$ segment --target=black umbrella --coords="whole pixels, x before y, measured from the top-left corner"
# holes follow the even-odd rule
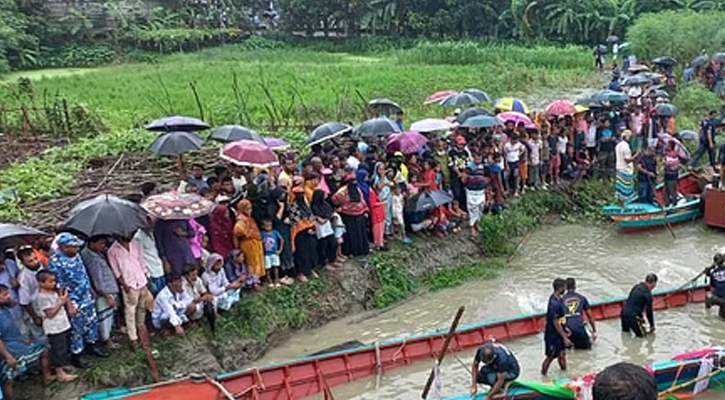
[[[494,114],[490,111],[481,107],[472,107],[462,111],[456,118],[456,122],[461,123],[465,122],[469,118],[480,115],[489,116]]]
[[[178,156],[189,151],[198,150],[204,143],[203,139],[191,132],[186,132],[179,131],[175,132],[169,132],[156,138],[150,147],[150,151],[156,155],[163,156]]]
[[[428,211],[441,206],[452,202],[453,198],[447,193],[441,190],[429,191],[427,190],[412,198],[408,205],[411,208],[416,212]]]
[[[667,56],[661,56],[663,57],[658,57],[653,60],[653,64],[657,65],[668,66],[673,66],[678,64],[678,62],[675,58]]]
[[[387,136],[393,133],[400,132],[398,125],[393,121],[384,117],[376,118],[365,121],[353,130],[353,137],[358,138],[369,138],[383,136]]]
[[[375,109],[380,109],[382,114],[387,115],[391,114],[387,111],[402,111],[402,107],[397,103],[389,99],[385,98],[380,98],[378,99],[374,99],[368,102],[368,107]]]
[[[627,94],[610,90],[603,90],[598,92],[592,96],[592,99],[601,102],[623,102],[629,99],[629,97]]]
[[[307,144],[309,147],[316,145],[343,135],[344,134],[352,131],[353,127],[347,124],[336,122],[329,122],[319,126],[312,131],[308,137]]]
[[[710,59],[708,55],[707,54],[703,54],[693,59],[690,63],[690,65],[695,68],[699,67],[707,63]]]
[[[619,41],[619,37],[615,35],[611,35],[607,37],[606,40],[607,43],[615,43]]]
[[[482,101],[477,97],[471,94],[467,93],[457,93],[446,98],[440,102],[440,105],[446,107],[453,107],[478,103]]]
[[[254,130],[238,125],[225,125],[213,130],[208,139],[226,143],[242,140],[250,140],[259,142],[265,144],[264,139]]]
[[[667,103],[663,103],[661,104],[657,104],[655,108],[655,111],[658,116],[673,116],[677,115],[678,111],[676,107],[674,105]]]
[[[723,62],[725,62],[725,53],[715,53],[712,57],[713,60],[716,60],[722,63]]]
[[[649,76],[642,74],[638,74],[636,75],[630,76],[623,79],[621,83],[624,86],[638,86],[645,85],[651,82],[651,78]]]
[[[479,115],[468,118],[459,126],[466,128],[486,128],[503,125],[502,121],[498,117],[494,116],[483,115]]]
[[[468,89],[464,90],[462,92],[473,96],[483,102],[492,103],[493,99],[485,92],[481,90],[473,88]]]
[[[0,249],[4,250],[5,249],[29,244],[36,238],[44,236],[48,236],[48,234],[37,229],[25,226],[6,223],[0,223]]]
[[[209,129],[211,127],[204,122],[196,118],[181,116],[171,116],[155,120],[145,127],[150,131],[157,131],[161,132],[170,131],[193,131]]]
[[[599,100],[589,97],[591,98],[585,98],[577,100],[576,100],[574,104],[577,105],[589,108],[603,108],[605,105]]]
[[[78,204],[69,211],[64,227],[81,233],[89,237],[101,235],[117,235],[125,237],[133,237],[136,231],[146,226],[146,212],[137,204],[112,195],[105,194]]]

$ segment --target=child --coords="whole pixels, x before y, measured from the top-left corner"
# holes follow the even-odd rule
[[[75,380],[78,376],[65,373],[63,368],[70,364],[69,356],[70,346],[70,331],[71,327],[67,312],[75,313],[73,302],[69,301],[67,289],[63,288],[57,291],[55,274],[46,270],[40,270],[37,275],[39,290],[35,303],[36,313],[43,317],[43,330],[47,336],[50,347],[50,358],[56,374],[55,379],[60,382],[69,382]]]
[[[419,180],[419,174],[415,173],[411,173],[409,176],[409,183],[407,186],[407,191],[410,197],[414,196],[414,195],[418,194],[419,190],[418,188]]]
[[[405,236],[404,211],[404,206],[405,200],[402,189],[400,185],[395,185],[393,188],[393,192],[391,200],[392,204],[392,218],[395,237],[406,243],[407,243],[411,240]]]
[[[528,179],[529,177],[528,183],[529,187],[536,189],[540,189],[540,170],[541,158],[542,142],[539,138],[538,130],[531,133],[531,138],[528,143],[529,152]]]
[[[559,181],[559,176],[560,164],[561,158],[558,150],[559,144],[559,139],[558,135],[552,134],[547,137],[547,143],[549,150],[549,162],[548,173],[550,177],[550,185],[558,185]]]
[[[672,206],[678,203],[678,193],[677,188],[680,164],[680,158],[676,150],[676,144],[674,140],[672,140],[667,143],[664,162],[665,170],[664,168],[665,184],[665,206]],[[723,153],[721,149],[721,158]]]
[[[494,195],[493,205],[490,210],[495,214],[503,210],[505,206],[504,203],[504,192],[502,175],[503,169],[500,164],[503,158],[501,153],[494,153],[493,158],[494,164],[490,167],[491,183],[492,187],[493,185]]]
[[[268,285],[271,287],[280,287],[281,285],[279,281],[280,257],[284,244],[284,239],[278,231],[273,229],[272,221],[267,219],[262,222],[263,230],[261,233],[264,246],[265,263],[265,267],[268,272],[269,280]]]
[[[347,257],[342,254],[342,245],[344,241],[344,237],[346,233],[346,228],[344,223],[339,213],[341,206],[339,202],[333,201],[333,205],[334,209],[333,217],[331,221],[332,223],[334,235],[338,243],[337,252],[337,263],[343,263],[347,261]]]

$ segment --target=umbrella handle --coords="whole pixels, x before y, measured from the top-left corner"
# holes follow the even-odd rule
[[[184,161],[183,156],[181,153],[178,157],[177,164],[178,170],[181,180],[185,180],[185,177],[186,169]]]

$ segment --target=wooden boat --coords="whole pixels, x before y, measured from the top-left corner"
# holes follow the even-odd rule
[[[707,189],[704,196],[704,217],[703,219],[706,225],[721,228],[725,228],[725,191],[717,189]]]
[[[636,198],[622,207],[618,205],[608,205],[603,208],[604,214],[626,231],[632,231],[661,228],[668,224],[675,224],[694,220],[701,215],[702,203],[700,186],[696,174],[686,173],[681,175],[678,181],[678,191],[681,199],[674,206],[662,207],[651,204],[639,203]],[[664,184],[660,183],[656,188],[655,199],[658,204],[664,204]]]
[[[296,359],[264,366],[223,373],[210,377],[191,377],[144,387],[130,389],[122,388],[82,395],[81,400],[102,400],[119,399],[142,400],[206,400],[229,399],[267,400],[298,399],[320,393],[325,394],[325,398],[332,398],[330,388],[368,377],[421,360],[431,359],[440,351],[447,330],[437,330],[423,334],[394,339],[344,350]],[[504,319],[494,319],[459,327],[450,345],[450,351],[458,351],[477,347],[487,340],[505,341],[526,336],[539,334],[545,327],[545,312],[538,312]],[[705,302],[706,290],[705,286],[689,286],[681,289],[654,291],[654,310],[661,310],[693,303]],[[600,320],[618,318],[627,297],[616,297],[592,304],[591,309],[594,318]]]
[[[713,348],[699,350],[675,357],[671,361],[657,362],[647,367],[654,372],[655,379],[660,393],[679,386],[684,386],[673,393],[673,397],[680,398],[691,398],[694,384],[692,381],[697,378],[702,363],[707,359],[712,361],[714,371],[725,366],[725,351],[721,348]],[[576,389],[586,387],[585,382],[593,382],[596,372],[574,380],[563,379],[555,384],[530,384],[523,382],[513,384],[506,394],[506,400],[552,400],[573,399]],[[472,398],[469,394],[444,398],[444,400],[483,400],[487,393],[480,393]],[[715,373],[710,379],[711,386],[716,386],[725,376],[725,371]]]

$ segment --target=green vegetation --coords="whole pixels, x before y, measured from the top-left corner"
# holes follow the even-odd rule
[[[506,267],[505,262],[499,259],[492,259],[490,260],[478,260],[452,267],[445,267],[433,270],[424,276],[423,283],[432,290],[438,290],[458,286],[466,282],[474,280],[486,280],[496,278],[498,271]]]
[[[381,253],[376,253],[371,256],[369,261],[374,269],[378,283],[374,298],[376,307],[383,308],[389,306],[405,299],[414,294],[418,290],[419,284],[411,274],[406,269],[401,266],[406,257],[408,250],[391,252],[387,254]]]
[[[713,92],[697,82],[680,86],[677,95],[672,102],[678,107],[679,113],[676,120],[678,129],[696,129],[700,120],[708,111],[712,110],[719,111],[723,104],[722,100]]]

